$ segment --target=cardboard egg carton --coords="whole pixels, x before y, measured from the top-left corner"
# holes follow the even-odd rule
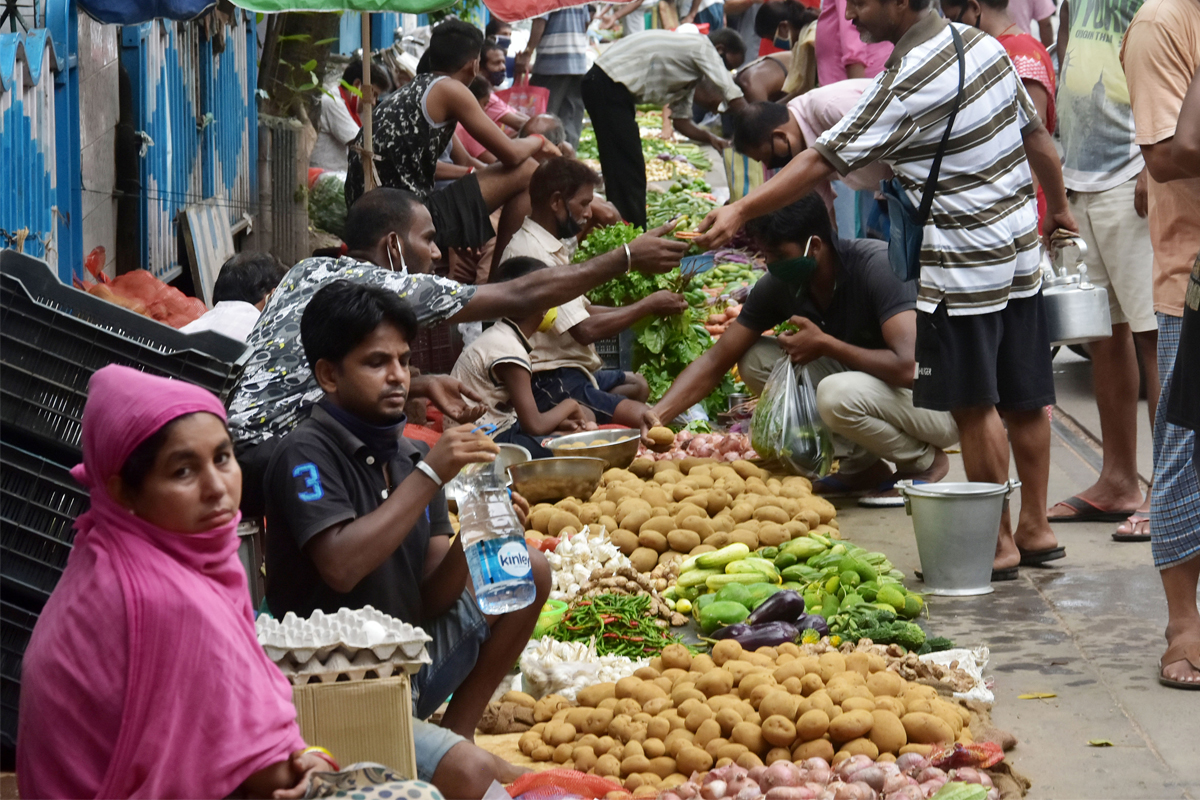
[[[256,621],[257,636],[267,655],[294,684],[300,685],[315,681],[323,683],[336,681],[342,676],[355,681],[370,677],[385,678],[405,672],[412,674],[431,661],[424,645],[432,639],[421,629],[367,606],[358,610],[343,608],[331,616],[317,609],[308,619],[301,619],[290,611],[281,621],[262,614]]]

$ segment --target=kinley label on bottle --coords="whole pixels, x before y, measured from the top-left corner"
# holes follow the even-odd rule
[[[523,541],[508,541],[501,544],[502,540],[493,540],[484,543],[489,559],[499,566],[499,570],[492,570],[500,580],[528,577],[531,573],[531,563],[527,547]]]

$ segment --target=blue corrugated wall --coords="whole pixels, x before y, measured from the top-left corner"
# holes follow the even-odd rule
[[[195,22],[154,21],[122,29],[122,62],[129,74],[134,100],[134,129],[142,136],[141,187],[139,203],[141,265],[163,280],[170,280],[180,273],[178,242],[180,217],[185,207],[211,198],[225,209],[232,225],[253,208],[257,191],[257,142],[255,14],[235,10],[232,24],[223,26],[223,41],[206,39],[203,26]]]
[[[76,59],[77,38],[74,0],[48,0],[44,19],[47,27],[23,32],[0,34],[0,233],[0,248],[15,246],[23,232],[23,251],[48,260],[65,282],[82,270],[82,228],[78,83]]]
[[[186,206],[211,198],[224,208],[232,225],[253,210],[257,197],[257,46],[254,15],[236,9],[231,23],[209,40],[204,22],[157,21],[122,28],[122,63],[130,78],[134,99],[133,126],[142,136],[138,232],[141,266],[167,281],[179,274],[179,216]],[[79,96],[77,65],[77,20],[74,0],[47,0],[44,28],[0,36],[0,247],[13,246],[19,231],[25,230],[24,251],[48,260],[65,282],[83,274]]]

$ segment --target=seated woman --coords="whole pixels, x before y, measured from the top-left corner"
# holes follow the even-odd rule
[[[304,797],[312,772],[332,772],[337,765],[301,739],[290,685],[257,643],[245,573],[237,554],[241,475],[225,425],[225,410],[215,396],[200,388],[114,365],[99,370],[91,379],[83,419],[83,462],[71,472],[90,492],[91,509],[77,520],[75,544],[63,576],[38,620],[24,656],[17,753],[19,790],[22,797]]]

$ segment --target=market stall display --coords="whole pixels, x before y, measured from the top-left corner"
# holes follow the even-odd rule
[[[632,792],[645,785],[658,790],[683,785],[691,774],[736,764],[746,770],[819,758],[834,766],[851,760],[852,766],[894,762],[910,753],[923,758],[940,755],[944,746],[973,744],[968,709],[939,695],[932,687],[908,681],[899,674],[895,656],[884,646],[865,642],[836,649],[826,640],[810,645],[784,644],[747,651],[737,641],[725,640],[715,644],[711,655],[695,654],[682,645],[670,645],[631,676],[578,690],[574,706],[563,698],[546,702],[533,728],[521,736],[520,750],[536,761],[552,761],[594,774],[621,778]],[[903,764],[917,763],[911,756]]]

